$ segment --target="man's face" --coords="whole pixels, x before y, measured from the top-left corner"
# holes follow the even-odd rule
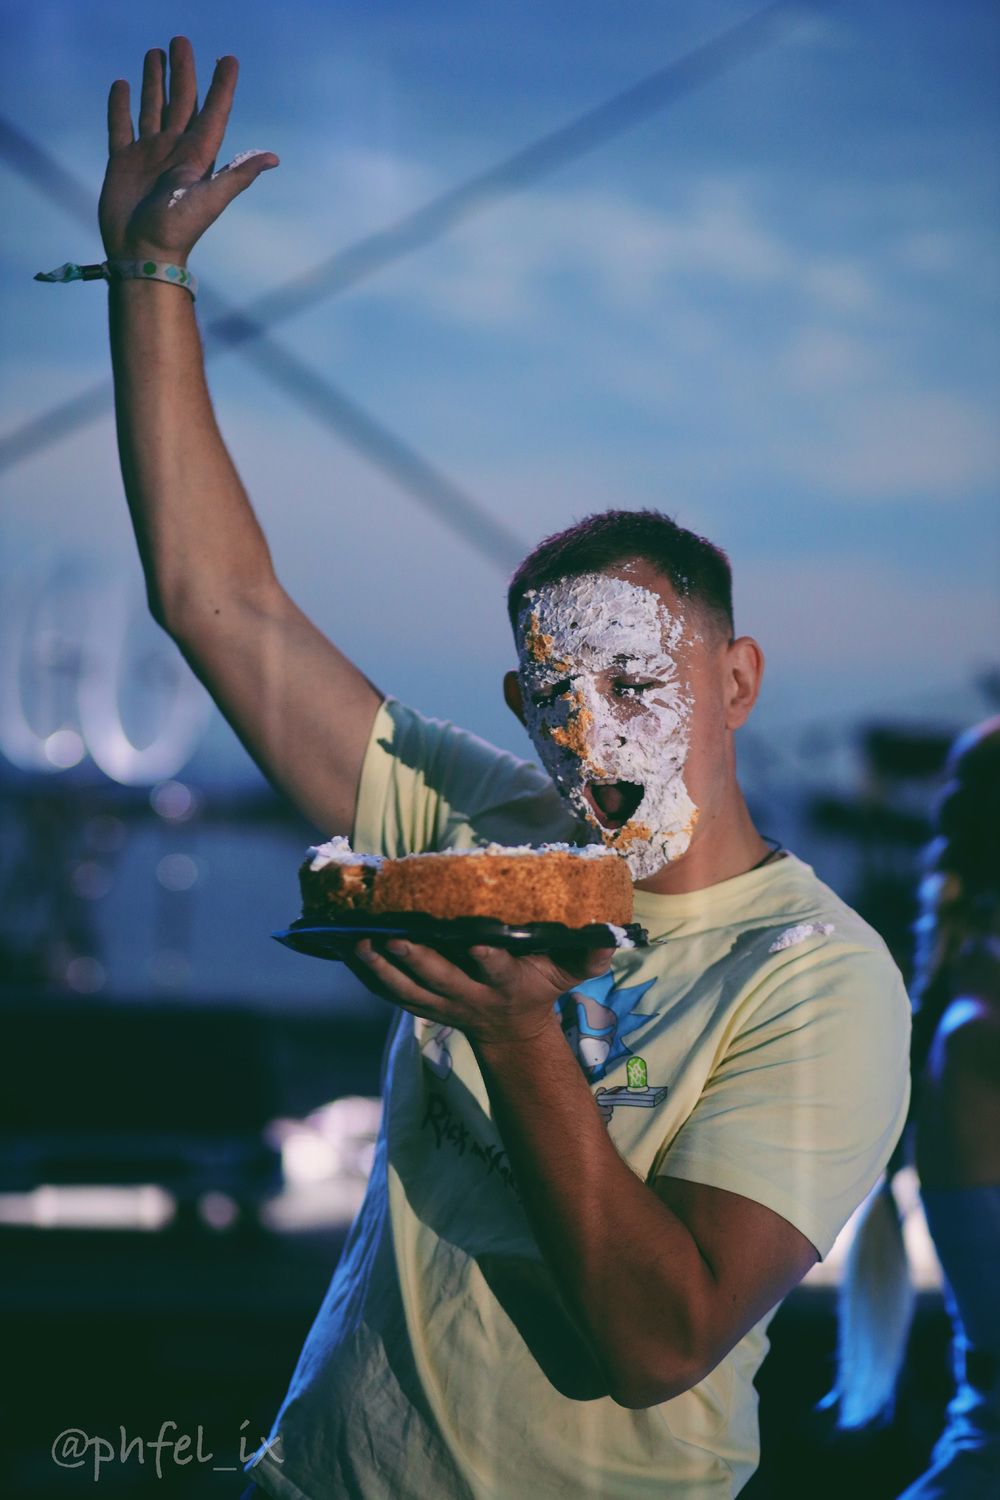
[[[519,677],[527,726],[540,757],[565,800],[607,845],[623,855],[635,880],[645,879],[687,851],[699,813],[686,784],[685,772],[691,746],[701,639],[681,614],[675,593],[650,564],[635,560],[603,573],[576,576],[531,592],[524,601],[518,622]]]

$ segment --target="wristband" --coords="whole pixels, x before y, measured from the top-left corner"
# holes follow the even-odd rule
[[[197,279],[186,267],[144,259],[140,260],[121,260],[81,266],[71,262],[66,263],[52,272],[35,274],[35,280],[53,283],[66,283],[78,280],[87,281],[101,279],[108,281],[115,279],[155,280],[175,285],[188,291],[194,300],[198,284]]]

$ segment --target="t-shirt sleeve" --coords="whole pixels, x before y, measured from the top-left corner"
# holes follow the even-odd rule
[[[548,776],[538,768],[450,724],[428,719],[390,698],[379,709],[363,763],[353,835],[354,849],[395,858],[411,853],[470,847],[483,842],[513,844],[557,841],[571,839],[574,826]]]
[[[885,951],[846,944],[824,944],[819,951],[778,965],[746,999],[726,1047],[690,1115],[667,1147],[654,1173],[726,1189],[764,1204],[798,1228],[825,1257],[839,1232],[884,1169],[905,1120],[909,1096],[909,1003],[898,971]]]

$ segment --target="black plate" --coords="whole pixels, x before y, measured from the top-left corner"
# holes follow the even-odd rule
[[[272,934],[276,940],[297,952],[328,959],[353,959],[355,946],[363,938],[403,938],[439,949],[466,948],[480,944],[504,948],[513,953],[524,955],[567,949],[615,947],[614,936],[606,924],[593,924],[578,929],[555,923],[536,923],[513,927],[493,919],[472,917],[443,920],[420,914],[389,914],[381,916],[360,913],[355,916],[346,913],[336,924],[301,918],[289,928]],[[647,940],[646,930],[634,923],[623,929],[637,946],[644,946]]]

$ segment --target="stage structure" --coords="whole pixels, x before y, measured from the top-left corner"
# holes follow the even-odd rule
[[[272,326],[354,286],[395,261],[428,244],[497,203],[600,147],[774,42],[808,10],[821,8],[823,0],[804,6],[796,0],[776,0],[689,53],[391,225],[334,254],[307,273],[235,310],[201,279],[198,299],[207,319],[204,335],[206,358],[234,348],[309,413],[396,482],[426,510],[507,573],[529,549],[510,529],[338,387],[285,348],[268,331]],[[0,118],[0,156],[40,191],[93,232],[97,221],[96,198],[52,157],[9,122]],[[0,442],[0,473],[112,411],[112,383],[106,379],[23,426]]]

